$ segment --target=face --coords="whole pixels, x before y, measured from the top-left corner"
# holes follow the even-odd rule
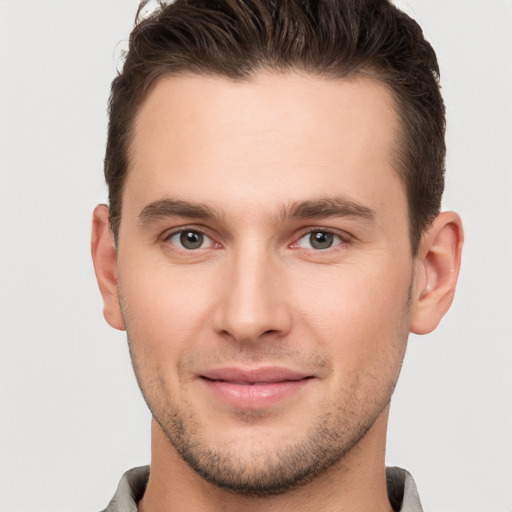
[[[172,446],[193,469],[214,484],[243,493],[279,493],[312,478],[345,458],[385,413],[399,373],[409,329],[409,308],[414,269],[408,230],[407,203],[404,188],[393,166],[393,147],[398,128],[392,97],[384,86],[366,81],[331,80],[292,73],[261,75],[239,84],[220,77],[177,77],[161,80],[148,96],[136,119],[130,166],[124,190],[117,265],[119,295],[136,375],[149,407]]]

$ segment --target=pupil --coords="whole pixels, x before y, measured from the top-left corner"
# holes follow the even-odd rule
[[[310,242],[313,248],[318,249],[322,249],[331,248],[333,241],[333,234],[326,232],[315,232],[310,235]]]
[[[201,233],[192,231],[181,232],[180,241],[183,246],[187,249],[195,249],[200,248],[203,242],[204,237]]]

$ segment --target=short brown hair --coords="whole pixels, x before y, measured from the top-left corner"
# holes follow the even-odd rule
[[[235,80],[244,80],[263,70],[300,70],[317,76],[345,78],[361,75],[375,79],[388,86],[394,96],[401,125],[401,134],[396,145],[396,168],[405,184],[408,198],[412,250],[415,255],[422,233],[439,212],[444,185],[445,147],[445,111],[439,85],[439,69],[435,53],[416,22],[386,0],[177,0],[167,6],[163,1],[155,13],[137,23],[130,36],[129,47],[122,71],[113,81],[109,105],[110,118],[104,170],[109,192],[111,229],[117,238],[121,212],[123,186],[129,165],[129,152],[135,117],[150,88],[163,76],[186,74],[219,75]]]

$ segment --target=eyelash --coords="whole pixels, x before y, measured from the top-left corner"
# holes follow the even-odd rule
[[[217,242],[203,230],[195,226],[185,226],[173,230],[164,234],[163,239],[162,237],[164,243],[168,243],[171,245],[176,245],[170,243],[171,239],[176,236],[187,232],[192,233],[196,233],[201,235],[210,240],[216,248],[220,248],[222,246]],[[179,248],[180,251],[193,252],[195,249]]]
[[[352,238],[348,233],[335,230],[331,228],[313,227],[315,228],[309,228],[301,232],[299,236],[295,238],[295,241],[288,245],[289,248],[296,249],[300,249],[299,242],[308,236],[310,236],[315,233],[321,233],[331,235],[338,238],[339,242],[331,246],[324,249],[304,248],[303,249],[317,253],[326,252],[339,246],[349,244]],[[164,234],[162,241],[167,244],[176,245],[170,242],[173,237],[188,232],[200,234],[210,240],[214,246],[214,248],[221,248],[222,245],[204,231],[196,226],[182,226]],[[197,249],[178,248],[179,251],[192,252],[202,249],[201,247]]]
[[[303,248],[316,253],[327,252],[330,250],[335,250],[339,246],[348,244],[351,240],[352,237],[346,232],[341,232],[337,230],[331,228],[313,227],[315,228],[310,228],[302,232],[299,237],[296,238],[296,241],[291,244],[290,247],[295,249],[300,248],[299,242],[307,237],[311,237],[314,233],[318,233],[330,235],[339,239],[339,243],[334,243],[329,247],[323,249],[309,248]]]

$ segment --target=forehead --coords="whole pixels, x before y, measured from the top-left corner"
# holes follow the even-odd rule
[[[374,81],[359,79],[330,79],[295,73],[263,73],[248,80],[236,81],[216,76],[180,76],[161,79],[150,92],[136,115],[126,188],[129,197],[131,187],[137,189],[137,197],[148,201],[169,195],[180,199],[215,202],[216,197],[224,206],[244,202],[250,194],[254,206],[308,199],[308,196],[322,196],[339,193],[359,201],[387,201],[385,182],[401,189],[401,183],[393,169],[394,151],[398,122],[392,95],[384,85]]]

